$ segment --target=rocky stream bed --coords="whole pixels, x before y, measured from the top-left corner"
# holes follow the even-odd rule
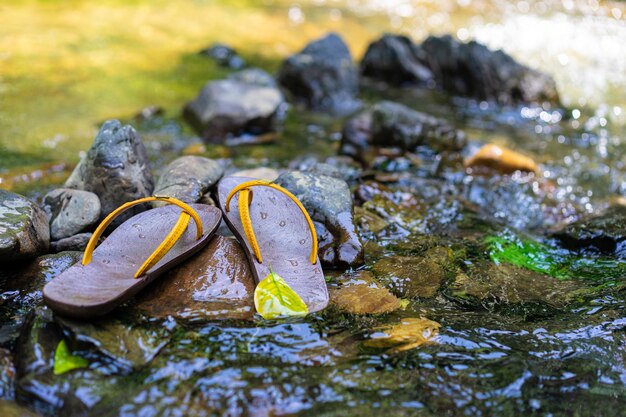
[[[623,416],[626,399],[626,208],[622,148],[592,117],[576,115],[561,103],[553,78],[477,42],[463,43],[450,36],[432,36],[419,43],[403,36],[387,34],[371,43],[362,59],[355,59],[339,34],[330,33],[283,60],[275,75],[251,66],[227,45],[214,45],[199,53],[229,68],[225,77],[211,80],[181,108],[182,118],[166,116],[156,107],[146,108],[133,118],[103,121],[93,143],[64,182],[18,194],[0,190],[0,415],[9,416],[54,415],[71,416],[262,416],[297,415],[334,416],[455,416],[468,415]],[[103,318],[85,323],[56,316],[42,302],[41,289],[46,282],[77,261],[96,224],[121,203],[153,194],[167,194],[189,202],[213,203],[215,185],[223,175],[250,175],[275,181],[298,196],[314,219],[331,303],[325,311],[300,319],[265,321],[255,314],[252,296],[255,284],[241,248],[225,226],[205,250],[146,289],[140,296]],[[63,340],[77,366],[68,372],[58,371],[58,346]],[[501,137],[523,138],[535,152],[512,151]],[[571,154],[578,162],[563,166],[560,156]]]

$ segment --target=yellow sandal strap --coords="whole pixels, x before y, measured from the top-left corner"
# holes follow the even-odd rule
[[[172,229],[156,249],[146,260],[137,271],[134,276],[136,278],[140,277],[148,270],[154,266],[174,245],[184,233],[192,217],[196,225],[196,239],[200,239],[203,234],[203,228],[201,219],[195,210],[187,204],[175,198],[166,196],[153,196],[143,198],[123,204],[108,215],[99,225],[91,237],[86,247],[82,261],[82,265],[88,265],[91,261],[93,252],[101,235],[115,218],[124,211],[136,205],[154,201],[161,201],[178,206],[183,209],[177,222]]]
[[[258,186],[266,186],[281,192],[290,198],[299,207],[307,222],[311,233],[312,243],[312,250],[310,256],[311,263],[315,264],[317,260],[318,244],[317,236],[314,225],[308,213],[300,201],[290,192],[284,188],[271,182],[263,180],[251,180],[240,184],[233,188],[229,193],[225,202],[225,210],[229,213],[229,205],[232,198],[240,191],[238,206],[243,228],[249,243],[258,262],[262,264],[262,257],[258,243],[254,233],[249,211],[249,207],[251,203],[252,192],[249,187]]]

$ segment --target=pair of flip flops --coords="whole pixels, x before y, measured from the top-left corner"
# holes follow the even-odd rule
[[[309,312],[319,311],[328,304],[328,295],[322,270],[317,254],[317,236],[311,219],[299,200],[285,189],[271,182],[243,177],[225,177],[218,184],[217,196],[220,208],[199,204],[187,204],[174,198],[163,196],[148,197],[124,204],[105,218],[95,231],[84,253],[82,262],[77,263],[52,280],[44,287],[43,294],[46,303],[55,313],[78,318],[89,318],[103,315],[128,300],[160,276],[204,248],[210,241],[223,218],[244,248],[257,284],[272,272],[282,277],[292,290],[296,292],[307,306]],[[96,248],[99,238],[116,216],[131,206],[161,200],[169,205],[145,211],[129,219],[118,227]]]

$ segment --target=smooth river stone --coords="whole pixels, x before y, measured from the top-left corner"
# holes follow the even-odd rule
[[[359,271],[355,273],[343,275],[339,280],[339,285],[335,286],[329,287],[330,302],[342,311],[355,314],[381,314],[390,312],[396,310],[401,307],[400,300],[392,294],[385,288],[381,286],[374,281],[373,274],[369,271]]]
[[[240,245],[235,240],[221,236],[215,236],[206,248],[144,291],[138,301],[137,307],[146,314],[155,317],[171,317],[186,319],[252,319],[255,310],[253,299],[255,283],[244,252]]]

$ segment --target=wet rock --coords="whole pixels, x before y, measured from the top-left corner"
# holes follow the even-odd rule
[[[447,277],[447,268],[450,263],[450,250],[443,247],[435,247],[426,251],[422,257],[406,256],[393,256],[379,260],[373,267],[373,271],[378,281],[385,285],[394,295],[404,298],[429,298],[434,297],[445,282]]]
[[[539,173],[539,166],[529,157],[512,150],[492,144],[487,144],[482,147],[473,155],[464,162],[465,168],[472,168],[472,172],[491,171],[495,171],[501,174],[511,174],[517,171]]]
[[[48,221],[44,212],[36,205],[23,196],[0,189],[0,262],[17,261],[32,258],[47,251],[49,246],[50,232]]]
[[[93,233],[81,233],[72,236],[55,241],[50,243],[50,251],[53,253],[57,253],[67,251],[84,251]]]
[[[45,284],[75,263],[81,259],[82,253],[78,252],[65,252],[58,254],[41,256],[27,263],[0,270],[0,286],[3,290],[3,295],[0,304],[0,314],[10,314],[11,320],[0,322],[0,345],[12,344],[17,338],[27,320],[28,315],[37,307],[42,304],[42,289]]]
[[[235,176],[255,178],[268,180],[273,181],[279,177],[280,173],[276,170],[271,168],[263,167],[237,171],[230,175]]]
[[[225,44],[219,43],[214,43],[209,47],[200,51],[199,54],[208,57],[212,59],[221,66],[233,69],[240,69],[245,67],[246,63],[237,53],[233,48]]]
[[[86,346],[91,350],[95,350],[100,355],[112,361],[123,370],[128,371],[139,368],[149,363],[168,342],[170,337],[168,329],[164,327],[152,329],[132,323],[121,321],[110,317],[95,321],[85,322],[76,321],[61,317],[55,315],[55,321],[60,325],[68,339],[69,346]]]
[[[379,216],[361,207],[356,206],[354,210],[355,222],[363,233],[370,232],[376,234],[380,232],[390,225],[389,223]]]
[[[276,81],[272,75],[263,70],[259,68],[249,68],[236,72],[227,77],[231,80],[259,86],[270,87],[276,87],[277,85]]]
[[[44,197],[42,206],[47,215],[50,220],[50,231],[51,239],[58,240],[69,237],[89,229],[97,223],[100,217],[101,206],[99,198],[96,194],[86,191],[62,188],[51,191]]]
[[[490,262],[486,263],[475,264],[474,268],[467,274],[459,273],[452,284],[448,288],[446,292],[448,296],[461,302],[486,307],[495,307],[499,305],[532,304],[537,303],[558,308],[563,307],[576,293],[581,287],[578,282],[570,280],[561,280],[529,270],[507,264],[496,265]]]
[[[408,317],[402,319],[400,323],[390,326],[378,327],[363,344],[366,347],[379,349],[384,348],[388,354],[392,354],[417,348],[423,345],[435,344],[439,334],[440,324],[431,320],[424,318],[414,318]]]
[[[398,35],[386,34],[370,44],[360,65],[361,75],[372,79],[384,81],[393,85],[420,84],[434,83],[433,75],[425,63],[425,53],[407,37]]]
[[[388,101],[383,101],[373,106],[372,123],[372,144],[376,146],[395,146],[405,150],[411,150],[418,146],[425,145],[437,151],[462,149],[466,142],[465,135],[444,121],[411,109],[401,104]]]
[[[362,171],[361,167],[351,158],[346,156],[328,157],[324,162],[320,162],[314,157],[307,157],[294,160],[289,164],[289,168],[291,169],[329,176],[343,180],[350,184],[356,184],[360,178]]]
[[[8,349],[0,348],[0,398],[11,399],[15,398],[15,374],[16,372],[13,360],[13,356]],[[1,413],[2,409],[2,404],[0,401],[0,415],[5,415]]]
[[[138,299],[137,308],[151,317],[163,318],[169,316],[179,319],[252,319],[255,311],[253,296],[256,285],[245,254],[240,245],[233,239],[221,236],[215,236],[205,249],[145,290]]]
[[[185,118],[198,132],[205,140],[212,143],[224,141],[227,137],[247,134],[258,135],[269,132],[275,129],[283,102],[283,97],[280,91],[274,87],[262,86],[234,80],[220,80],[210,82],[205,85],[197,97],[186,105],[183,113]]]
[[[626,258],[626,206],[617,204],[608,208],[604,213],[588,216],[566,227],[553,235],[566,247],[571,250],[580,250],[598,253],[616,255],[620,258]]]
[[[459,151],[466,145],[466,139],[464,133],[457,130],[445,121],[411,109],[401,104],[388,101],[382,101],[348,121],[343,129],[340,153],[354,158],[367,165],[377,154],[376,148],[396,147],[404,151],[411,151],[420,146],[425,146],[437,152],[452,151]]]
[[[519,63],[503,51],[492,51],[485,46],[474,41],[467,43],[462,43],[447,35],[442,37],[430,36],[421,44],[421,48],[425,53],[425,61],[432,72],[437,83],[447,90],[455,94],[472,97],[481,100],[494,100],[503,104],[534,102],[547,102],[558,104],[559,100],[555,82],[553,78],[536,70],[527,67]]]
[[[296,171],[290,171],[280,176],[275,182],[290,191],[302,202],[315,224],[319,240],[319,257],[324,265],[333,267],[346,266],[353,267],[359,265],[363,262],[363,249],[355,228],[352,213],[352,197],[346,181],[328,176]]]
[[[401,306],[400,300],[392,294],[386,289],[380,286],[374,281],[373,276],[370,271],[360,271],[353,274],[349,274],[341,278],[338,285],[329,287],[330,303],[342,311],[354,314],[380,314],[392,312],[400,308]]]
[[[155,195],[164,195],[176,198],[187,203],[193,203],[198,202],[207,191],[217,183],[224,173],[224,169],[221,164],[216,161],[206,158],[198,156],[184,156],[176,159],[166,166],[158,180],[154,192]]]
[[[54,353],[58,344],[63,339],[58,327],[54,322],[52,312],[46,308],[37,308],[28,326],[18,340],[16,350],[21,353],[15,357],[15,361],[17,377],[16,382],[16,389],[20,398],[26,399],[44,409],[61,407],[71,387],[66,381],[62,381],[56,378],[53,373],[54,359]]]
[[[346,43],[336,34],[332,33],[307,45],[302,51],[287,58],[283,63],[279,71],[278,78],[279,84],[289,91],[295,100],[313,110],[341,114],[347,114],[357,109],[361,105],[356,98],[358,91],[358,75],[352,61],[352,57]]]
[[[98,196],[101,204],[100,220],[124,203],[151,195],[154,187],[153,179],[149,166],[146,150],[136,131],[129,125],[123,126],[118,120],[110,120],[103,124],[91,147],[84,158],[78,164],[66,182],[64,187],[92,192]],[[140,205],[132,208],[123,213],[114,220],[113,225],[117,225],[136,214],[146,209],[147,205]]]

